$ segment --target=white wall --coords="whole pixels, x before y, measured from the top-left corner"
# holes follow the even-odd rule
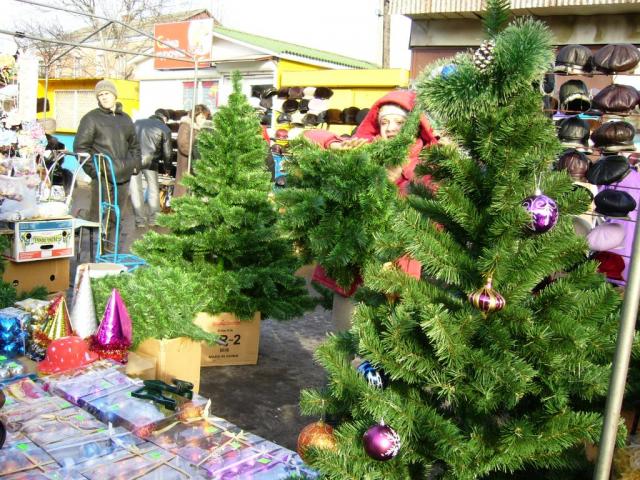
[[[178,80],[148,80],[146,81],[141,81],[139,86],[140,104],[136,120],[140,118],[145,118],[153,114],[156,109],[161,108],[178,110],[183,108],[183,94],[182,81]]]

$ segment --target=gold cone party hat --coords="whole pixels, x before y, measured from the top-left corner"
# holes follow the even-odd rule
[[[66,302],[65,297],[61,295],[52,304],[50,308],[50,317],[47,323],[42,328],[40,335],[48,343],[59,338],[69,336],[73,334]]]

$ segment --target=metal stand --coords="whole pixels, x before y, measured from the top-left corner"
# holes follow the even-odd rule
[[[123,254],[119,253],[119,244],[121,215],[120,208],[118,204],[118,187],[112,161],[107,155],[97,154],[93,158],[94,166],[97,174],[98,190],[99,220],[100,228],[96,248],[96,263],[113,263],[123,265],[130,271],[134,270],[138,267],[147,264],[144,260],[132,254]],[[115,231],[113,243],[103,238],[108,231],[109,215],[115,215]],[[113,188],[112,198],[109,198],[109,182]],[[111,247],[112,251],[107,253],[104,248],[107,243]],[[104,192],[107,192],[107,200],[104,199]]]

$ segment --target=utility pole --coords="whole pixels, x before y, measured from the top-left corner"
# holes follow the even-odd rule
[[[382,68],[390,68],[390,36],[391,32],[390,17],[390,0],[382,0],[383,33],[382,46]]]

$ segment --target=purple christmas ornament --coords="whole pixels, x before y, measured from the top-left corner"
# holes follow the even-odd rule
[[[365,452],[373,459],[381,461],[388,461],[395,457],[399,452],[401,445],[401,441],[399,435],[382,421],[381,423],[373,426],[367,430],[363,436],[363,441]]]
[[[126,352],[132,343],[132,322],[125,305],[117,289],[113,289],[112,293],[109,299],[101,322],[94,336],[91,349],[99,354],[103,358],[111,358],[118,361],[126,362]]]
[[[542,193],[537,189],[535,195],[528,197],[522,202],[522,206],[531,214],[531,222],[527,227],[537,233],[543,233],[548,231],[556,225],[559,213],[557,205],[555,201]]]

